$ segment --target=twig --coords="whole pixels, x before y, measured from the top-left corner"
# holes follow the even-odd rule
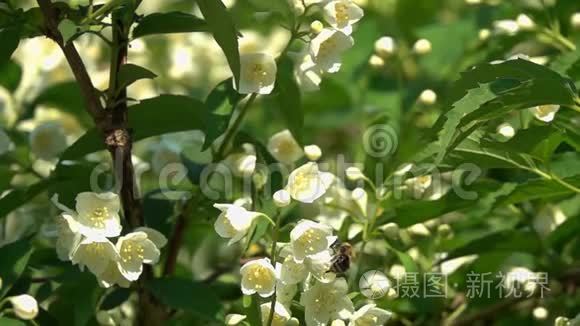
[[[45,28],[44,32],[46,36],[50,38],[60,46],[78,83],[85,100],[86,109],[93,119],[100,130],[104,130],[106,119],[106,113],[100,103],[98,95],[93,85],[89,75],[79,54],[72,42],[65,43],[61,34],[58,29],[58,20],[57,22],[58,13],[54,8],[50,0],[37,0],[39,6],[45,19]]]
[[[188,220],[194,205],[193,195],[192,198],[189,198],[184,205],[183,208],[177,218],[173,233],[169,241],[168,247],[167,256],[164,267],[163,275],[166,276],[173,274],[175,270],[178,254],[185,232],[187,228]]]

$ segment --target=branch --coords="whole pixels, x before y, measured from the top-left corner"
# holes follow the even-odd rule
[[[98,94],[95,89],[89,75],[79,54],[75,47],[73,42],[64,42],[62,35],[58,29],[59,19],[59,14],[58,10],[54,8],[50,0],[37,0],[39,6],[42,12],[45,22],[45,28],[44,32],[46,36],[50,38],[60,46],[75,77],[79,85],[85,101],[86,109],[93,119],[95,123],[100,130],[104,130],[106,122],[106,112],[100,103]]]
[[[166,276],[173,274],[175,270],[178,254],[187,226],[189,217],[193,208],[194,204],[193,196],[187,200],[177,218],[173,233],[169,241],[167,258],[166,258],[163,275]]]

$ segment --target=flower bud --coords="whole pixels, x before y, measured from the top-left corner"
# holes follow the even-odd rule
[[[245,315],[237,314],[227,314],[225,318],[225,323],[227,326],[231,326],[241,324],[243,320],[247,319]]]
[[[535,24],[534,22],[528,15],[524,14],[520,14],[516,19],[516,21],[518,25],[521,30],[532,30],[535,28]]]
[[[561,316],[558,316],[555,321],[554,326],[568,326],[569,322],[569,319],[565,317]]]
[[[374,47],[376,54],[384,58],[388,57],[394,54],[397,49],[394,39],[391,37],[385,36],[380,38],[375,42]]]
[[[310,26],[310,31],[314,34],[319,34],[324,28],[324,27],[323,23],[318,20],[316,20],[312,22]]]
[[[8,299],[13,306],[14,311],[15,315],[21,319],[26,320],[31,320],[35,318],[38,314],[38,305],[36,299],[28,294],[10,297]]]
[[[415,43],[413,47],[414,52],[417,54],[422,55],[430,53],[432,49],[432,45],[430,41],[426,39],[420,39],[415,42]]]
[[[273,198],[274,202],[277,207],[285,207],[289,205],[291,201],[291,199],[290,195],[287,190],[282,189],[274,193]]]
[[[353,166],[346,169],[345,173],[347,178],[352,181],[356,181],[364,178],[365,177],[362,171],[357,167]]]
[[[432,105],[436,103],[437,99],[437,95],[434,91],[430,89],[426,89],[420,94],[419,99],[420,102],[425,105]]]
[[[382,230],[388,239],[394,239],[398,237],[399,233],[399,229],[398,224],[390,222],[392,223],[387,223],[387,224],[381,227]]]
[[[437,231],[438,233],[441,237],[445,238],[449,237],[452,233],[452,229],[451,228],[448,224],[442,224],[438,226]]]
[[[380,68],[384,67],[385,63],[384,59],[377,55],[373,54],[369,59],[369,65],[374,68]]]
[[[580,12],[576,12],[578,13],[574,13],[571,17],[571,24],[574,29],[580,29]]]
[[[312,161],[316,161],[322,156],[322,152],[319,146],[315,145],[309,145],[304,147],[304,151],[307,158]]]
[[[533,312],[532,312],[535,319],[540,320],[544,320],[547,318],[548,314],[548,310],[544,307],[540,307],[542,306],[534,308]]]
[[[342,320],[339,319],[332,321],[331,326],[346,326],[345,322]]]
[[[479,31],[478,36],[481,41],[485,41],[486,40],[490,37],[491,33],[489,29],[482,29],[480,30]]]
[[[515,136],[515,129],[508,123],[503,123],[497,127],[497,132],[501,135],[507,138],[511,138]]]

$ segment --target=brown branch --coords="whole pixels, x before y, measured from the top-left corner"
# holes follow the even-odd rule
[[[50,0],[37,0],[38,4],[43,14],[45,22],[44,30],[44,34],[58,44],[61,48],[78,83],[85,100],[86,109],[93,119],[95,123],[100,130],[104,130],[106,122],[106,112],[101,105],[98,94],[95,89],[89,75],[79,54],[72,42],[66,42],[66,43],[58,29],[59,19],[60,14],[57,9],[53,6]]]
[[[79,54],[72,42],[65,42],[58,28],[60,13],[53,6],[50,0],[37,0],[45,20],[44,33],[61,47],[84,97],[87,111],[91,116],[102,135],[105,143],[112,157],[117,183],[120,187],[119,192],[124,214],[129,223],[133,227],[144,225],[142,204],[135,194],[135,181],[134,168],[132,162],[132,137],[129,125],[128,110],[126,102],[126,88],[118,89],[118,76],[120,68],[127,60],[128,35],[131,22],[124,22],[122,16],[113,13],[113,34],[109,104],[110,108],[106,111],[102,106],[98,94],[93,85],[89,75]],[[145,266],[142,274],[137,283],[137,289],[139,296],[139,312],[137,318],[137,325],[162,325],[167,316],[167,312],[155,299],[145,286],[146,281],[154,277],[153,271],[150,266]]]
[[[189,217],[194,206],[194,200],[191,196],[186,202],[177,218],[173,233],[169,241],[168,247],[167,256],[165,263],[163,275],[165,276],[172,275],[175,271],[179,250],[184,237],[185,232],[187,228]]]

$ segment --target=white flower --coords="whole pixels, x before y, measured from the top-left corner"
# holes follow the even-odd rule
[[[298,61],[297,66],[295,70],[295,75],[298,83],[303,91],[309,92],[316,91],[320,89],[320,85],[322,81],[322,72],[320,68],[316,66],[311,55],[307,53]]]
[[[339,72],[341,65],[341,55],[347,50],[351,48],[354,44],[354,42],[352,38],[341,31],[325,28],[311,41],[309,50],[313,60],[320,69],[327,72],[332,73]]]
[[[350,0],[337,0],[330,2],[324,6],[324,15],[327,22],[334,28],[343,32],[349,36],[352,32],[352,25],[361,20],[364,15],[363,10]]]
[[[319,146],[315,145],[309,145],[304,147],[304,154],[305,152],[307,158],[312,161],[317,161],[322,156],[322,152]]]
[[[425,105],[432,105],[436,103],[437,99],[437,95],[434,91],[430,89],[426,89],[420,94],[419,99],[420,102]]]
[[[214,224],[214,228],[218,234],[223,238],[231,238],[227,245],[230,245],[242,239],[247,233],[256,217],[260,215],[259,213],[246,210],[245,208],[238,203],[232,204],[214,204],[214,207],[220,210],[221,212]]]
[[[386,58],[392,55],[396,52],[397,48],[396,44],[393,38],[388,36],[384,36],[375,41],[374,45],[375,53],[381,57]]]
[[[277,277],[276,272],[269,259],[264,257],[263,259],[259,259],[248,262],[241,267],[240,272],[242,276],[241,286],[243,294],[250,295],[257,293],[262,297],[268,297],[274,294]]]
[[[537,233],[543,238],[545,238],[560,225],[566,221],[567,217],[558,206],[549,205],[544,208],[540,210],[536,217],[534,217],[533,222],[533,226]]]
[[[318,283],[313,286],[304,292],[301,297],[300,302],[305,307],[305,317],[307,326],[320,326],[325,325],[330,321],[336,319],[345,319],[349,318],[354,310],[353,304],[347,295],[348,291],[348,286],[344,278],[340,278],[331,283]]]
[[[414,52],[417,54],[422,55],[430,53],[432,49],[432,45],[430,41],[426,39],[419,39],[414,43],[413,48]]]
[[[31,320],[35,318],[38,314],[39,310],[38,308],[38,304],[35,298],[27,294],[22,294],[24,295],[20,295],[7,298],[11,303],[13,307],[14,313],[18,318],[25,320]]]
[[[293,299],[297,293],[298,291],[298,286],[295,284],[287,284],[283,282],[279,281],[278,280],[276,287],[276,300],[284,305],[288,307],[290,307]]]
[[[292,198],[303,203],[311,203],[323,196],[332,183],[332,175],[329,173],[319,172],[317,163],[309,162],[295,169],[289,176],[287,185],[285,189],[289,192]]]
[[[255,172],[257,158],[255,154],[235,153],[228,156],[225,160],[230,167],[234,175],[239,177],[250,176]]]
[[[284,260],[281,266],[280,273],[280,280],[286,284],[290,285],[299,283],[303,281],[306,277],[308,275],[308,271],[305,264],[302,262],[296,262],[292,255],[287,255]]]
[[[3,129],[0,129],[0,155],[2,155],[6,153],[12,149],[13,148],[13,144],[9,137]]]
[[[282,189],[275,192],[273,196],[273,200],[274,202],[277,207],[285,207],[289,205],[291,201],[291,199],[290,195],[286,190]]]
[[[349,322],[349,326],[381,326],[385,324],[391,318],[392,314],[391,312],[378,308],[377,309],[375,304],[367,304],[355,312],[351,318],[351,321]]]
[[[143,268],[142,264],[154,264],[158,262],[160,254],[159,250],[153,241],[148,237],[147,233],[140,231],[133,232],[119,238],[115,246],[118,252],[119,257],[118,262],[118,267],[119,271],[124,277],[130,281],[134,281],[137,280],[142,272]]]
[[[308,256],[304,261],[308,270],[314,278],[323,283],[328,283],[334,281],[336,278],[336,274],[329,271],[332,265],[332,256],[331,250],[325,250],[316,254]],[[332,239],[335,240],[335,238]]]
[[[315,255],[326,250],[336,241],[336,237],[332,236],[332,230],[329,226],[309,220],[301,220],[290,233],[290,244],[293,257],[296,262],[300,263],[307,257]]]
[[[71,255],[81,241],[81,236],[78,232],[79,227],[78,223],[72,215],[65,213],[58,217],[57,224],[58,236],[57,234],[56,247],[57,255],[60,260],[67,261],[71,259]]]
[[[275,302],[274,308],[274,312],[272,322],[270,325],[275,326],[286,326],[291,317],[291,314],[285,306],[279,302]],[[266,302],[268,303],[261,304],[260,307],[262,323],[264,325],[268,325],[269,318],[271,307],[271,302]]]
[[[76,217],[78,224],[79,232],[86,237],[116,237],[121,234],[122,228],[119,215],[120,207],[120,201],[118,195],[110,192],[104,193],[83,192],[76,195]]]
[[[101,274],[97,275],[98,282],[101,287],[108,288],[116,284],[121,287],[126,288],[130,287],[130,281],[123,275],[119,269],[119,264],[115,261],[110,261],[107,266]]]
[[[158,248],[162,248],[166,246],[167,242],[168,242],[166,237],[160,232],[154,229],[146,227],[139,227],[134,230],[136,232],[143,232],[147,234],[148,239],[152,241],[155,245]]]
[[[496,34],[504,35],[503,34],[509,35],[513,35],[517,34],[520,30],[520,27],[516,21],[512,20],[500,20],[493,22],[494,30]]]
[[[82,271],[85,266],[94,274],[98,276],[105,271],[111,261],[117,261],[119,256],[115,247],[106,237],[92,237],[90,238],[86,238],[82,241],[80,243],[71,254],[71,260],[73,264],[79,264]]]
[[[530,109],[534,116],[539,120],[547,123],[552,121],[555,117],[556,113],[559,111],[560,107],[559,105],[542,105]]]
[[[234,326],[240,324],[241,324],[241,322],[247,318],[247,316],[238,314],[227,314],[225,318],[225,325],[230,326]]]
[[[58,122],[50,121],[38,125],[31,133],[29,139],[32,153],[37,157],[44,160],[50,160],[54,159],[67,148],[66,136],[62,127]]]
[[[276,62],[270,54],[264,53],[253,53],[249,54],[241,54],[240,59],[241,68],[239,85],[234,84],[237,91],[241,94],[248,94],[252,93],[265,94],[270,94],[273,90],[276,78],[277,68]]]
[[[300,159],[304,154],[302,149],[289,130],[284,130],[277,133],[270,137],[269,141],[267,146],[268,150],[276,160],[285,164],[291,164]]]

